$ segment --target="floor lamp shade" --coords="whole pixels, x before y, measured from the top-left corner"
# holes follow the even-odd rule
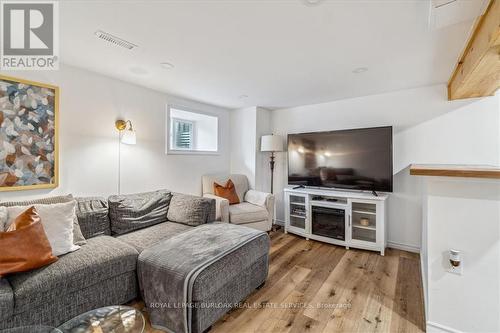
[[[263,135],[261,139],[261,151],[264,152],[276,152],[283,151],[283,141],[281,137],[276,135]]]

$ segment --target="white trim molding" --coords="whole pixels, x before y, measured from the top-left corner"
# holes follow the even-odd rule
[[[420,247],[417,246],[404,244],[396,242],[388,241],[387,243],[387,247],[395,249],[402,250],[415,253],[420,253]]]
[[[426,324],[426,332],[429,333],[464,333],[464,332],[448,327],[447,326],[436,323],[435,322],[427,321]]]

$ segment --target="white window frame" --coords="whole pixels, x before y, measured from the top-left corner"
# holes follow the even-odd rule
[[[220,129],[220,116],[216,114],[210,112],[202,111],[181,105],[172,104],[166,106],[166,116],[165,131],[166,129],[165,142],[166,147],[165,151],[167,155],[220,155],[221,132]],[[171,149],[170,142],[172,140],[171,125],[171,109],[175,109],[214,117],[217,118],[217,150],[213,151],[206,151],[187,149]],[[185,121],[191,121],[189,120],[179,119]],[[193,139],[196,135],[194,132]]]

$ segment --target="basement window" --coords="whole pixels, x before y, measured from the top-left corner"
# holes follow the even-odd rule
[[[171,106],[167,108],[167,154],[214,154],[218,153],[218,118],[217,116],[191,110],[184,108]]]

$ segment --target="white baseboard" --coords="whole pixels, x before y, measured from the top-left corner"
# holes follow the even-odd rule
[[[387,247],[410,252],[416,253],[420,253],[420,247],[394,242],[389,242],[391,241],[387,242]]]
[[[429,333],[464,333],[464,332],[448,327],[447,326],[436,323],[435,322],[427,321],[426,324],[426,332]]]
[[[285,225],[285,221],[280,220],[276,219],[274,219],[274,224],[278,225],[283,226]]]

